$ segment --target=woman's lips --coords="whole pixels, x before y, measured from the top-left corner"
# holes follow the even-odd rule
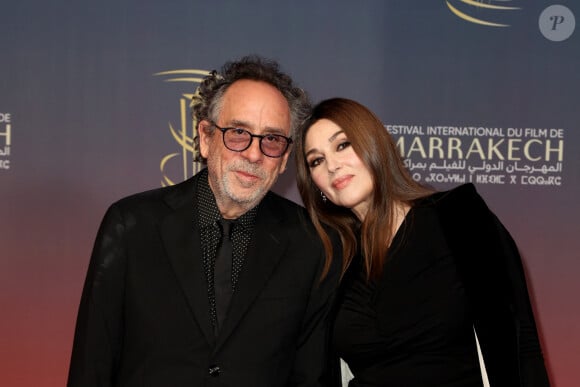
[[[353,177],[353,175],[347,175],[338,178],[332,181],[332,187],[336,189],[341,189],[347,186]]]

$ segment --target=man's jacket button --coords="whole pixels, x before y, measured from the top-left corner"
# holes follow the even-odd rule
[[[213,377],[218,377],[221,371],[219,366],[215,365],[209,367],[209,375]]]

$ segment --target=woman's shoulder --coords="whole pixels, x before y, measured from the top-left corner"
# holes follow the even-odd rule
[[[426,198],[430,204],[430,210],[435,213],[448,241],[452,242],[456,246],[455,250],[468,251],[469,247],[484,243],[491,245],[492,241],[496,241],[498,229],[499,221],[487,204],[477,191],[475,185],[468,183],[453,188],[449,190],[435,193]]]
[[[474,184],[470,183],[466,183],[445,191],[438,191],[418,200],[414,203],[414,207],[418,208],[425,207],[431,207],[443,214],[456,214],[461,217],[467,215],[474,216],[478,214],[487,214],[489,210],[488,206],[478,192]]]
[[[425,197],[418,200],[416,204],[431,205],[455,203],[459,201],[464,201],[468,202],[476,200],[482,200],[474,184],[470,183],[466,183],[445,191],[437,191]]]

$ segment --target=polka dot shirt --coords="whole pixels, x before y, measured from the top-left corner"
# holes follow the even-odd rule
[[[217,249],[221,236],[221,230],[217,221],[222,218],[213,195],[208,183],[207,169],[198,172],[202,174],[198,180],[197,192],[199,223],[201,242],[203,265],[207,282],[207,287],[212,323],[215,328],[217,319],[214,286],[214,268]],[[253,234],[256,213],[258,206],[256,206],[235,220],[231,233],[233,246],[232,279],[231,277],[233,291],[235,292],[237,282],[245,260],[247,249]]]

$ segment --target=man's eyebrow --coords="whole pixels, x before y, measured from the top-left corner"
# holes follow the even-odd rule
[[[242,120],[234,119],[235,120],[231,120],[227,127],[246,128],[251,128],[252,124],[251,126],[248,122]],[[266,127],[264,131],[264,133],[268,133],[285,135],[285,131],[283,129],[275,127]]]

